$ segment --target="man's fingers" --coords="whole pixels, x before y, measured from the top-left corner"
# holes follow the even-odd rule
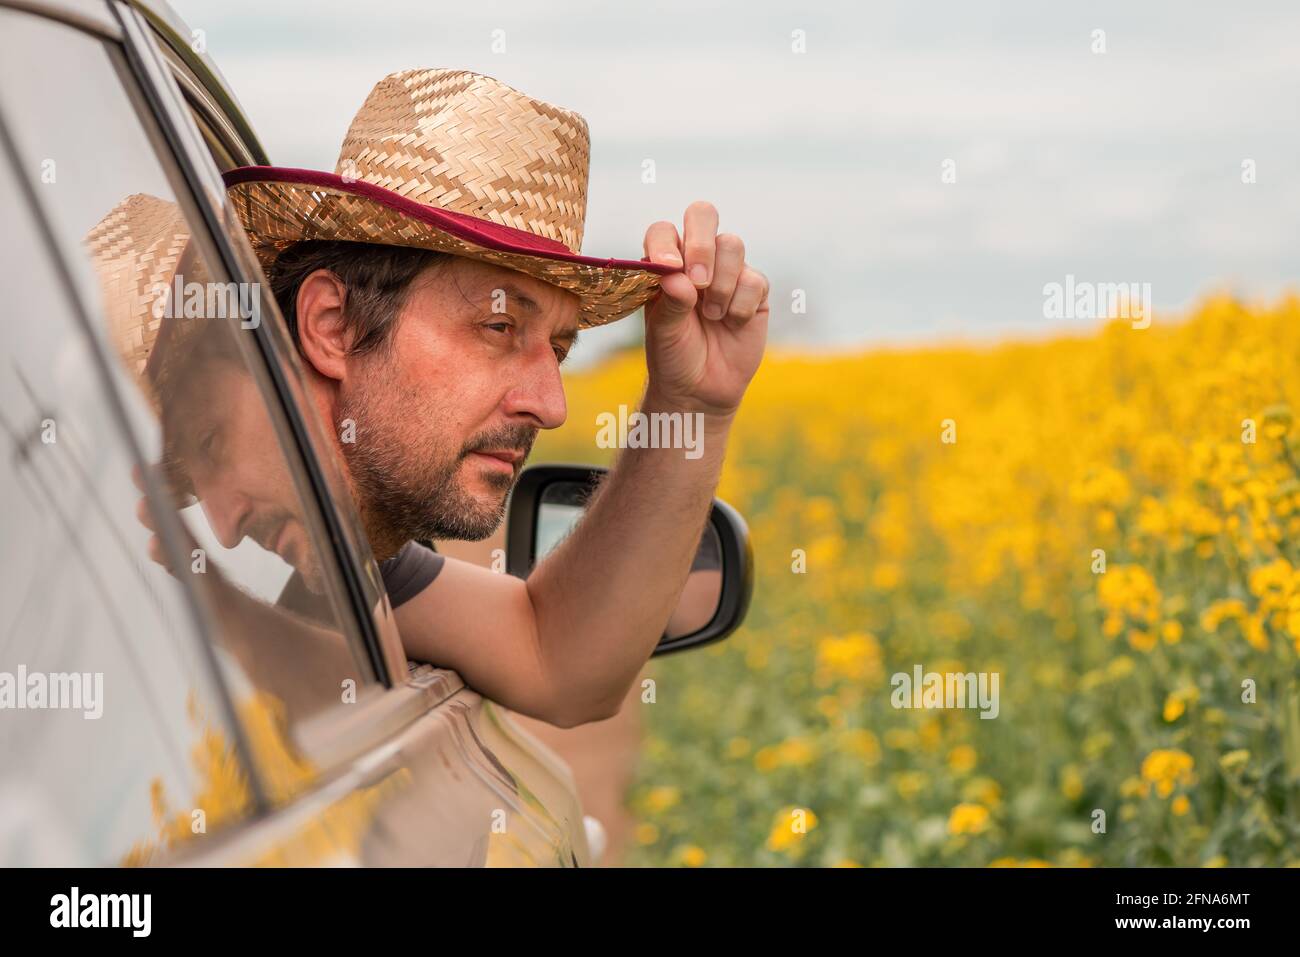
[[[745,267],[745,246],[738,235],[723,232],[716,237],[716,257],[712,281],[704,293],[702,312],[705,319],[718,320],[727,314],[729,305],[735,292],[737,283]]]
[[[649,262],[673,266],[683,266],[681,243],[677,228],[672,222],[661,221],[653,224],[647,229],[644,245],[645,257]]]
[[[710,202],[696,201],[687,208],[684,218],[684,250],[686,273],[698,290],[707,287],[713,279],[716,238],[719,220],[716,208]]]
[[[750,267],[745,267],[737,283],[727,316],[733,321],[742,323],[751,320],[768,296],[768,281],[762,273]]]
[[[151,560],[169,570],[170,566],[164,553],[160,539],[157,535],[151,535],[148,542],[148,553]]]
[[[157,531],[153,521],[151,509],[148,501],[146,497],[141,497],[138,501],[136,511],[136,516],[139,522],[147,529],[151,531]]]

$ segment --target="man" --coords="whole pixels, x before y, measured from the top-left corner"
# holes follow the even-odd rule
[[[491,78],[464,71],[430,70],[396,73],[377,84],[351,125],[335,173],[251,167],[226,174],[230,196],[265,266],[302,356],[312,397],[333,433],[375,557],[383,564],[407,656],[453,668],[479,691],[515,710],[565,727],[612,716],[661,636],[687,579],[717,482],[733,417],[765,350],[768,281],[746,263],[740,238],[718,232],[718,212],[707,202],[688,206],[681,229],[662,221],[646,230],[642,262],[581,257],[588,157],[587,123],[576,113],[535,100]],[[481,539],[495,530],[538,429],[559,427],[567,416],[559,367],[581,328],[623,318],[645,304],[648,378],[641,411],[702,415],[703,455],[693,459],[674,449],[625,449],[576,530],[523,581],[436,555],[410,543],[439,538]],[[252,513],[226,523],[230,538],[257,526]]]

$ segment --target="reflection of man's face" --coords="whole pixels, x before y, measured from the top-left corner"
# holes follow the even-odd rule
[[[213,532],[224,548],[235,548],[246,536],[302,573],[309,590],[323,591],[320,569],[303,521],[295,488],[261,394],[249,373],[233,360],[215,359],[202,364],[185,377],[183,390],[168,411],[168,430],[176,454],[189,478]]]

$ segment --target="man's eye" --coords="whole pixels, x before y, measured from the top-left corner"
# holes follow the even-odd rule
[[[506,322],[495,322],[487,324],[485,327],[498,332],[508,332],[512,327],[510,323]]]
[[[555,354],[559,363],[563,363],[567,357],[568,351],[557,346],[553,348]]]

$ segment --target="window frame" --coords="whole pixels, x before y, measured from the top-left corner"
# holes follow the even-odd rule
[[[394,673],[394,664],[382,641],[371,608],[361,564],[333,500],[328,483],[313,448],[304,415],[294,395],[286,367],[289,361],[285,345],[274,332],[283,330],[283,322],[268,285],[245,241],[241,250],[223,225],[221,213],[231,214],[219,174],[164,57],[155,44],[148,25],[137,9],[117,0],[109,0],[123,27],[122,46],[140,91],[169,145],[173,159],[197,204],[208,238],[216,249],[222,267],[233,282],[256,282],[261,293],[261,315],[273,317],[250,330],[275,394],[265,396],[267,402],[277,401],[325,528],[346,594],[339,597],[340,611],[351,614],[380,685],[389,689],[406,678],[403,672]]]
[[[223,187],[218,193],[192,190],[232,279],[261,283],[263,316],[274,316],[273,323],[261,322],[255,336],[275,383],[286,419],[292,423],[302,462],[310,471],[318,508],[327,521],[338,563],[349,583],[350,598],[365,641],[371,647],[384,693],[347,708],[322,715],[301,725],[298,737],[311,754],[329,766],[360,757],[390,740],[396,731],[442,704],[466,686],[460,676],[447,669],[407,662],[383,581],[363,533],[348,534],[353,524],[342,519],[324,476],[285,369],[300,360],[288,335],[273,337],[271,329],[284,330],[283,319],[259,263],[247,241],[237,242],[221,227],[221,213],[232,211]],[[197,178],[204,167],[215,172],[215,162],[192,115],[196,110],[209,122],[229,153],[269,163],[228,88],[204,55],[193,54],[184,38],[182,21],[161,19],[151,8],[123,0],[105,0],[117,10],[123,26],[123,42],[140,61],[140,85],[157,94],[152,104],[159,124],[176,134],[176,162]],[[238,122],[223,122],[212,113],[228,103],[238,113]],[[225,139],[246,129],[249,140]]]

